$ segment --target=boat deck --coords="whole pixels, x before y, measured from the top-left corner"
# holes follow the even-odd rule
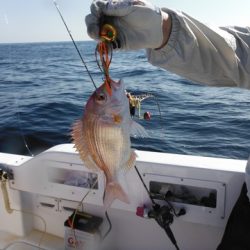
[[[56,250],[60,250],[64,249],[64,239],[56,236],[54,235],[49,234],[36,230],[32,230],[27,236],[23,237],[2,231],[0,231],[0,249],[13,250],[32,250],[39,249]]]

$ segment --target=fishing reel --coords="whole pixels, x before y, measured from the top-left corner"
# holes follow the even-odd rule
[[[174,216],[178,217],[182,215],[185,215],[186,211],[183,208],[176,214],[170,206],[166,205],[160,206],[159,204],[155,204],[152,209],[148,213],[148,217],[151,218],[155,219],[155,220],[161,228],[163,228],[166,233],[173,244],[174,246],[175,244],[176,249],[179,249],[177,245],[177,243],[173,233],[170,227],[174,220]]]
[[[168,203],[163,205],[157,204],[153,199],[153,204],[151,209],[147,209],[146,207],[138,207],[136,212],[137,216],[143,217],[146,218],[155,219],[155,220],[161,228],[163,228],[165,232],[177,250],[179,249],[177,242],[171,229],[170,226],[173,222],[174,221],[174,217],[179,217],[186,214],[186,210],[183,208],[180,209],[178,213],[176,211],[170,202],[167,200],[168,194],[167,194],[162,198]]]
[[[166,233],[173,244],[176,248],[178,250],[179,250],[179,248],[176,241],[173,233],[170,227],[174,220],[174,216],[178,217],[186,214],[186,210],[182,207],[178,213],[177,214],[175,209],[169,201],[169,197],[173,195],[171,191],[169,190],[164,194],[159,194],[161,195],[156,198],[166,202],[166,204],[162,205],[156,203],[153,197],[154,197],[154,193],[150,192],[136,166],[135,165],[135,169],[144,187],[147,192],[152,203],[152,209],[148,210],[145,206],[137,208],[136,215],[142,217],[147,218],[151,218],[155,219],[155,220],[161,228],[163,228]]]
[[[161,228],[163,228],[165,232],[175,247],[178,249],[177,242],[172,231],[170,227],[174,220],[174,216],[178,217],[186,214],[186,212],[184,208],[180,209],[180,210],[177,214],[170,205],[161,205],[154,203],[152,209],[149,210],[144,207],[139,207],[137,208],[137,212],[136,214],[141,217],[147,217],[145,218],[155,219],[155,220]]]

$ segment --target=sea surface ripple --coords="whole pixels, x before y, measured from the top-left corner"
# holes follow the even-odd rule
[[[150,138],[138,139],[132,138],[132,146],[137,149],[172,153],[242,159],[247,159],[250,152],[250,91],[237,88],[208,87],[193,83],[171,73],[148,64],[144,50],[128,52],[114,52],[110,73],[113,79],[124,78],[127,90],[137,94],[151,93],[154,97],[142,102],[142,114],[148,110],[151,114],[151,121],[135,118],[150,134]],[[94,89],[92,84],[73,46],[69,41],[59,43],[0,44],[0,152],[29,155],[29,149],[33,154],[37,154],[46,149],[58,144],[71,142],[70,132],[73,122],[82,115],[86,101]],[[95,50],[95,42],[78,42],[80,50],[98,87],[103,82],[102,75],[96,63]]]

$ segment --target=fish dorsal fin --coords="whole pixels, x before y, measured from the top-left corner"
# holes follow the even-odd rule
[[[90,154],[86,144],[87,144],[85,140],[84,141],[83,124],[82,120],[77,120],[73,125],[72,131],[71,134],[73,141],[73,142],[75,145],[75,147],[79,153],[80,158],[81,158],[84,163],[85,164],[83,165],[92,170],[98,170],[98,168],[97,166],[90,156]]]
[[[130,133],[132,137],[139,138],[149,137],[149,136],[147,132],[140,124],[134,121],[132,121],[131,124],[131,131]]]

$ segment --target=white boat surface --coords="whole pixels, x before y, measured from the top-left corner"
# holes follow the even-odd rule
[[[0,166],[8,171],[12,171],[14,177],[6,182],[11,211],[7,211],[9,206],[4,201],[3,187],[0,193],[0,216],[1,220],[0,227],[0,249],[27,249],[65,249],[64,241],[65,229],[64,223],[74,210],[87,192],[89,192],[80,209],[104,219],[100,229],[103,234],[109,227],[105,214],[105,210],[103,206],[103,195],[105,187],[105,180],[102,172],[92,172],[84,166],[72,144],[62,144],[49,149],[34,157],[10,154],[0,152]],[[136,163],[137,168],[148,189],[152,192],[159,189],[159,195],[169,191],[173,193],[186,192],[192,199],[178,197],[170,202],[177,212],[183,207],[187,213],[179,217],[174,217],[174,221],[170,226],[177,241],[179,248],[183,250],[215,250],[222,238],[228,218],[236,201],[239,196],[245,176],[245,168],[247,161],[243,160],[216,158],[143,151],[136,151],[138,157]],[[103,249],[116,250],[156,250],[175,249],[165,232],[154,219],[136,216],[137,207],[144,207],[151,208],[152,203],[134,167],[123,175],[122,184],[130,199],[130,205],[116,199],[107,211],[112,224],[112,229],[102,244]],[[80,185],[79,177],[97,178],[97,185],[90,189]],[[211,206],[197,201],[201,201],[204,197],[208,199],[212,193],[214,199]],[[162,205],[168,204],[165,200],[154,200]]]

